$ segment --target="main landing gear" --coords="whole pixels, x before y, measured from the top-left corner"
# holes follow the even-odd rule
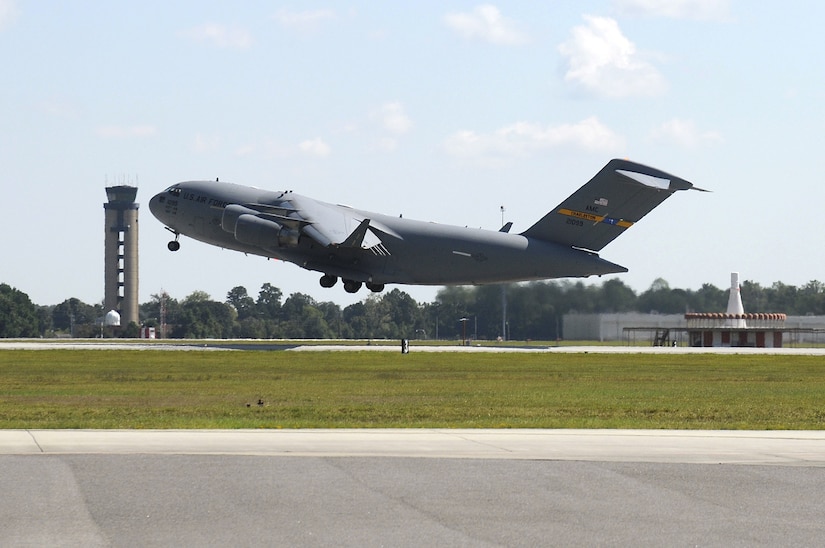
[[[174,252],[180,250],[180,244],[178,240],[180,233],[172,229],[164,227],[175,235],[175,240],[168,242],[167,247],[170,251]]]
[[[348,280],[344,280],[344,288],[346,292],[351,293],[356,293],[361,287],[362,283],[359,281]]]
[[[343,282],[345,291],[349,293],[355,293],[359,291],[362,285],[362,282],[358,281],[344,279]],[[320,285],[325,288],[331,288],[337,283],[338,279],[336,276],[325,274],[320,279]],[[372,292],[381,292],[384,288],[384,284],[379,284],[368,282],[364,285]]]

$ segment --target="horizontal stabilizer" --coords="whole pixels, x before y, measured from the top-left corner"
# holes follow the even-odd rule
[[[522,234],[528,237],[594,251],[599,251],[676,191],[694,188],[692,184],[680,178],[651,167],[621,159],[612,160],[588,182]]]

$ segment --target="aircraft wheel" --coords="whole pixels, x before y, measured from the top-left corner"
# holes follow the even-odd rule
[[[383,291],[384,287],[384,284],[368,283],[366,283],[366,287],[371,291],[376,293],[379,292]]]
[[[180,248],[180,244],[177,240],[173,240],[173,241],[168,242],[167,246],[169,250],[170,251],[174,252],[179,250]]]
[[[330,288],[334,286],[337,282],[338,278],[332,275],[323,275],[320,279],[320,285],[325,288]]]
[[[361,287],[361,282],[350,280],[344,280],[344,288],[346,292],[350,293],[354,293],[358,292]]]

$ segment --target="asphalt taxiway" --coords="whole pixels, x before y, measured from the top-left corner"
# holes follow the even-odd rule
[[[206,545],[418,546],[423,545],[490,546],[581,545],[818,545],[825,536],[825,432],[547,430],[404,430],[83,431],[17,430],[0,432],[0,544],[69,546]]]

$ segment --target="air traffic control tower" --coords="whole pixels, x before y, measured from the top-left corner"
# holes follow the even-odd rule
[[[135,203],[137,188],[128,185],[106,187],[108,203],[104,203],[105,217],[105,285],[104,312],[115,310],[121,315],[121,325],[126,326],[131,322],[139,325],[138,284],[138,212],[139,204]]]

